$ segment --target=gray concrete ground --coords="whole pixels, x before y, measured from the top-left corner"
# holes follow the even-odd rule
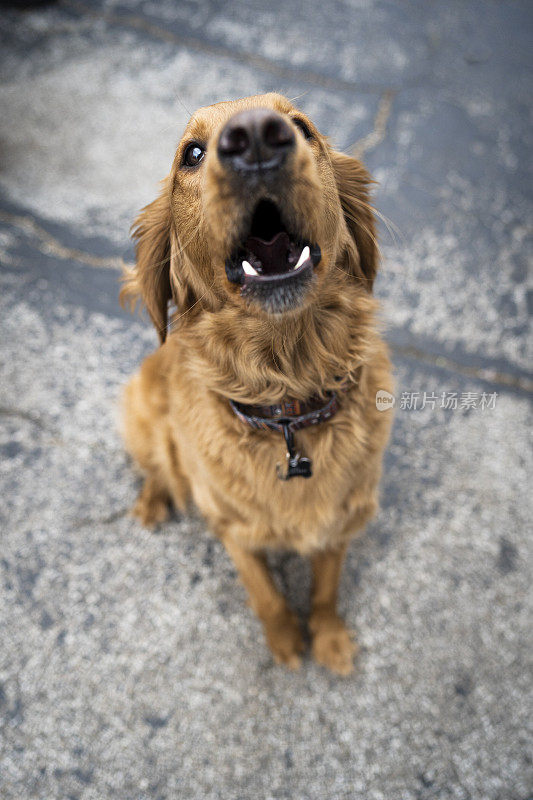
[[[0,398],[1,514],[0,796],[3,800],[206,799],[377,800],[526,800],[532,796],[531,701],[531,450],[531,339],[528,322],[531,197],[531,3],[524,2],[384,2],[357,0],[327,2],[130,2],[66,0],[36,12],[2,12],[0,256],[2,261]],[[197,518],[173,519],[154,536],[127,517],[138,483],[115,431],[119,388],[157,341],[149,325],[120,311],[117,300],[117,263],[132,256],[127,231],[135,212],[155,195],[189,111],[201,104],[271,89],[293,96],[343,150],[355,146],[379,181],[376,205],[393,223],[382,230],[384,265],[377,286],[396,368],[399,404],[403,392],[436,393],[436,408],[398,409],[383,482],[381,513],[350,551],[341,589],[341,609],[357,634],[362,651],[355,676],[342,681],[307,661],[295,675],[273,665],[226,554]],[[273,558],[278,580],[304,614],[310,577],[305,564],[290,554]],[[473,394],[476,408],[441,409],[441,393]]]

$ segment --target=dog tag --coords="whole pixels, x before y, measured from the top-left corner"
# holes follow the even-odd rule
[[[283,475],[280,464],[277,465],[277,473],[279,480],[286,481],[293,477],[301,477],[308,478],[312,476],[312,463],[310,459],[297,454],[292,458],[287,458],[287,472]]]
[[[294,477],[299,477],[308,478],[312,476],[312,463],[310,459],[295,452],[294,439],[294,435],[290,428],[290,423],[280,423],[282,424],[287,450],[286,458],[287,460],[287,472],[283,474],[279,462],[277,465],[277,475],[280,480],[286,481]]]

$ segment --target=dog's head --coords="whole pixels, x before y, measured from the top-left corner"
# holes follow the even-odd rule
[[[321,300],[328,285],[339,280],[340,273],[371,291],[378,260],[372,212],[368,196],[369,175],[357,160],[333,150],[311,121],[280,94],[267,94],[200,108],[191,118],[178,147],[172,168],[160,196],[142,211],[135,224],[134,235],[137,241],[137,265],[127,276],[122,296],[142,297],[163,342],[166,334],[168,302],[173,299],[181,313],[198,305],[213,309],[229,303],[258,316],[293,315]]]

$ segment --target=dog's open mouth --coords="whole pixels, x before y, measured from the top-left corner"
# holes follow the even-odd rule
[[[226,262],[226,273],[229,281],[242,285],[241,295],[252,298],[271,311],[279,312],[295,306],[304,288],[313,276],[313,269],[320,262],[321,254],[319,246],[288,232],[283,223],[278,207],[270,200],[261,200],[257,205],[253,214],[249,233],[242,243],[238,246]]]

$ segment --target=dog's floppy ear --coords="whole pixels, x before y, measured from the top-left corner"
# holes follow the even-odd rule
[[[379,257],[373,211],[370,204],[369,184],[373,182],[365,168],[357,159],[340,152],[333,151],[331,155],[334,174],[342,208],[349,232],[356,245],[359,256],[359,265],[352,257],[350,265],[351,271],[362,279],[366,287],[371,291],[378,267]]]
[[[132,235],[136,242],[136,264],[133,269],[125,268],[120,298],[122,304],[129,303],[131,308],[135,307],[139,298],[146,307],[159,336],[161,344],[165,341],[167,328],[167,313],[169,301],[172,297],[170,274],[170,252],[171,214],[169,184],[169,177],[163,181],[160,195],[142,210],[132,226]]]

